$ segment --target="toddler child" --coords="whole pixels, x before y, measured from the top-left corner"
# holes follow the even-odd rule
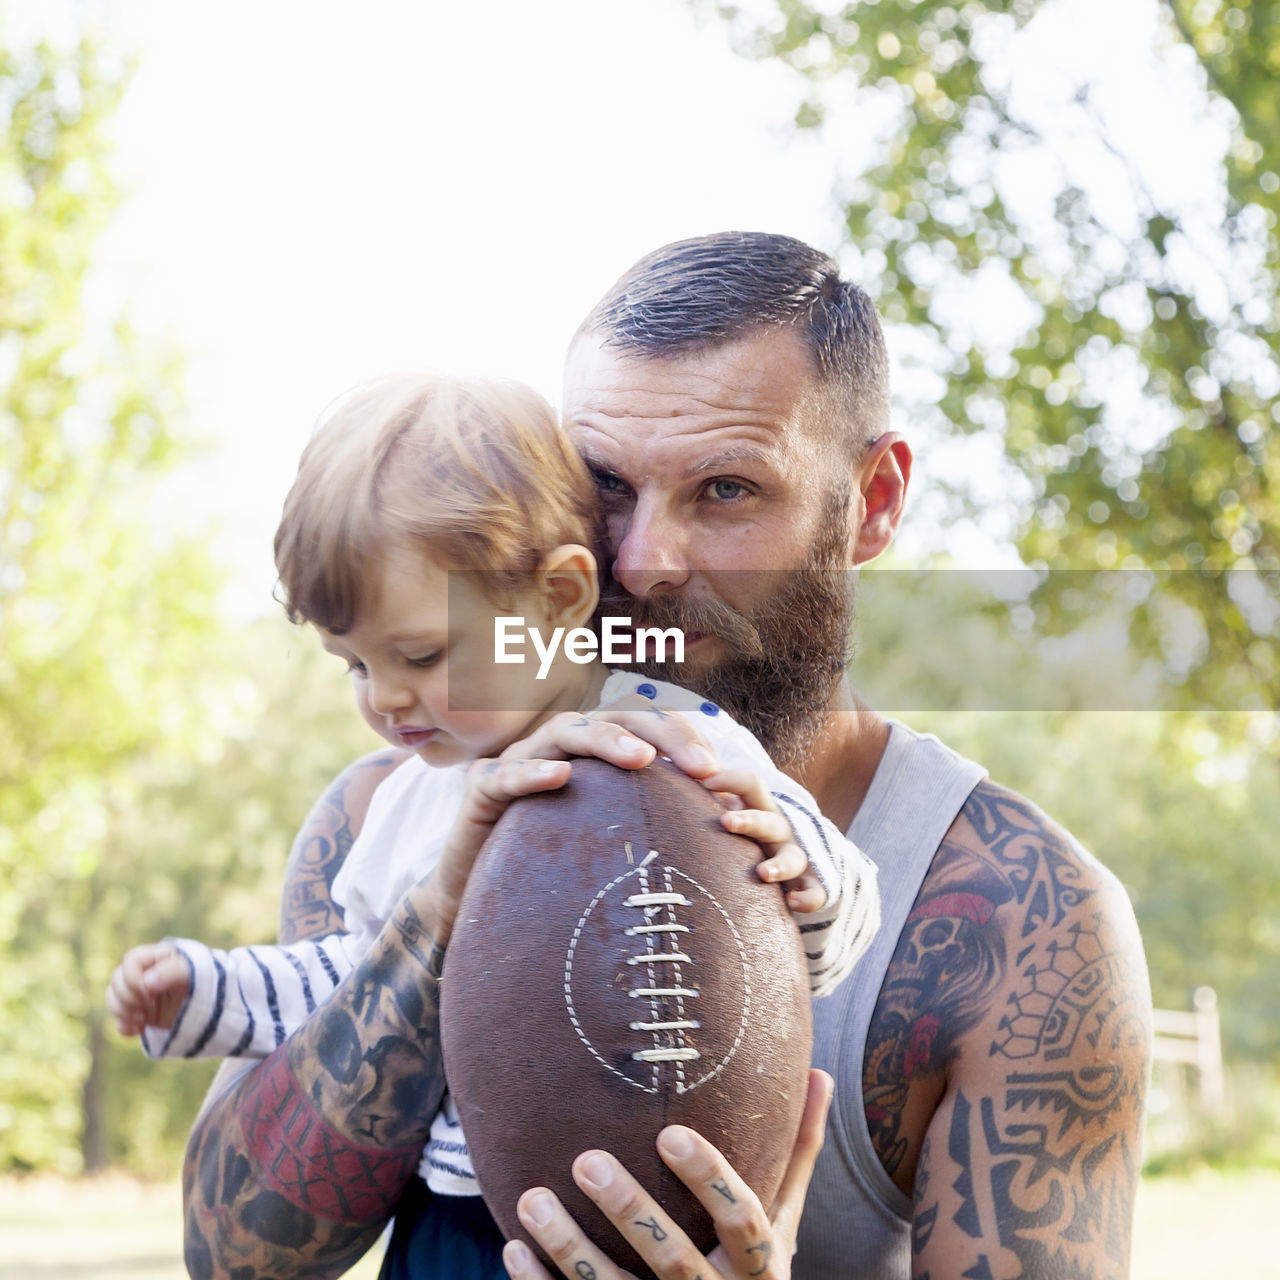
[[[288,945],[215,950],[192,940],[174,939],[129,950],[111,979],[107,1002],[122,1034],[138,1034],[149,1057],[267,1056],[327,998],[367,951],[406,891],[434,869],[461,809],[471,761],[496,755],[559,711],[587,711],[628,698],[689,717],[719,755],[722,771],[704,782],[726,800],[725,827],[758,840],[772,857],[759,865],[762,878],[800,862],[792,837],[810,868],[787,888],[787,902],[801,922],[813,995],[825,995],[847,976],[880,922],[874,865],[822,816],[805,790],[778,771],[756,739],[713,704],[684,688],[568,658],[562,645],[549,660],[495,663],[495,617],[521,617],[544,637],[589,625],[599,595],[593,556],[597,498],[591,478],[544,400],[516,383],[399,374],[358,388],[321,425],[303,453],[275,540],[276,561],[289,618],[311,623],[326,648],[347,662],[360,714],[388,742],[412,752],[374,791],[365,822],[331,888],[348,932]],[[462,1134],[448,1094],[432,1126],[420,1172],[433,1190],[449,1194],[479,1194]]]

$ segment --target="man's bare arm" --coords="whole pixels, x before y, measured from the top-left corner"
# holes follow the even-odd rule
[[[343,918],[331,898],[333,882],[363,824],[372,795],[378,784],[398,765],[408,758],[409,752],[386,748],[365,756],[338,775],[312,809],[294,841],[285,870],[278,940],[285,944],[309,938],[320,938],[343,930]]]
[[[884,984],[869,1036],[864,1085],[873,1140],[899,1186],[913,1195],[913,1274],[920,1280],[958,1280],[962,1277],[1119,1280],[1127,1276],[1150,1047],[1150,998],[1141,948],[1129,903],[1111,876],[1078,851],[1044,816],[1020,798],[989,784],[979,788],[945,841],[908,919]]]
[[[373,1240],[390,1210],[359,1229],[318,1216],[308,1225],[306,1213],[296,1204],[284,1203],[264,1179],[258,1158],[276,1159],[263,1149],[266,1131],[260,1128],[257,1149],[242,1124],[250,1099],[260,1097],[263,1084],[273,1079],[277,1093],[287,1094],[287,1059],[280,1050],[268,1063],[226,1062],[218,1073],[189,1143],[184,1174],[186,1255],[190,1273],[196,1277],[307,1274],[338,1274]],[[361,759],[337,777],[311,811],[295,839],[285,873],[280,930],[282,943],[326,935],[342,928],[341,916],[331,899],[331,886],[362,824],[374,789],[407,754],[386,748]],[[318,1057],[311,1070],[321,1069]]]
[[[444,843],[438,867],[409,888],[363,960],[287,1042],[209,1105],[193,1131],[184,1172],[186,1262],[196,1280],[319,1280],[344,1273],[375,1239],[416,1168],[445,1086],[439,1034],[439,987],[444,951],[471,867],[494,823],[514,797],[562,786],[571,772],[567,762],[517,759],[476,761],[459,814]]]

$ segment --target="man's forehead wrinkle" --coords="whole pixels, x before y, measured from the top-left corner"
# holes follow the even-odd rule
[[[623,420],[633,418],[672,418],[727,414],[755,417],[764,416],[768,411],[759,407],[743,408],[742,397],[724,388],[727,393],[718,398],[697,396],[684,387],[678,392],[667,390],[649,390],[629,387],[625,389],[610,387],[593,392],[587,388],[580,389],[570,408],[575,416],[587,414],[604,418]]]
[[[685,471],[685,475],[692,476],[745,463],[763,465],[771,465],[777,463],[776,450],[743,444],[714,451],[692,461]]]

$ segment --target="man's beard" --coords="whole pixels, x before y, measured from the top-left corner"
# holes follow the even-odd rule
[[[690,598],[675,593],[633,598],[615,582],[605,583],[596,617],[630,615],[634,627],[680,628],[683,632],[717,637],[731,652],[713,667],[693,675],[678,663],[648,659],[628,668],[688,688],[691,677],[696,691],[724,708],[755,735],[780,767],[791,771],[803,765],[810,747],[829,721],[832,704],[851,657],[854,619],[854,577],[848,568],[848,493],[829,497],[804,566],[793,570],[750,571],[754,591],[762,579],[773,586],[748,612],[738,612],[713,595]]]

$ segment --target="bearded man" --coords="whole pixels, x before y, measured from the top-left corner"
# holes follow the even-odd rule
[[[600,489],[612,586],[605,611],[686,631],[685,663],[653,672],[700,690],[745,723],[879,866],[883,927],[872,949],[836,995],[815,1004],[815,1072],[797,1146],[777,1202],[764,1206],[702,1136],[672,1128],[658,1140],[664,1159],[713,1212],[721,1245],[703,1259],[677,1229],[635,1232],[636,1220],[664,1221],[660,1208],[608,1152],[583,1153],[573,1175],[663,1280],[795,1276],[809,1279],[1126,1276],[1150,1039],[1150,996],[1133,914],[1115,879],[1045,815],[935,740],[883,719],[858,700],[847,675],[852,612],[851,571],[888,547],[900,520],[912,462],[907,442],[888,428],[887,360],[872,305],[828,257],[789,237],[731,233],[668,245],[638,262],[592,311],[570,347],[564,418]],[[187,1174],[187,1262],[194,1276],[339,1275],[396,1212],[384,1276],[497,1276],[500,1239],[484,1211],[452,1216],[409,1179],[443,1086],[435,989],[442,962],[432,908],[400,915],[338,995],[359,1041],[334,1054],[318,1018],[207,1108],[192,1137]],[[634,768],[660,751],[696,777],[716,766],[688,723],[629,710],[548,721],[486,776],[488,822],[523,789],[533,761],[591,754]],[[281,934],[286,941],[340,926],[327,892],[376,785],[400,760],[384,751],[345,770],[312,813],[289,860]],[[521,1220],[566,1277],[621,1278],[547,1190],[533,1187],[520,1199]],[[550,1280],[527,1246],[513,1241],[500,1254],[514,1280]],[[361,1103],[373,1084],[396,1104],[373,1125]]]

